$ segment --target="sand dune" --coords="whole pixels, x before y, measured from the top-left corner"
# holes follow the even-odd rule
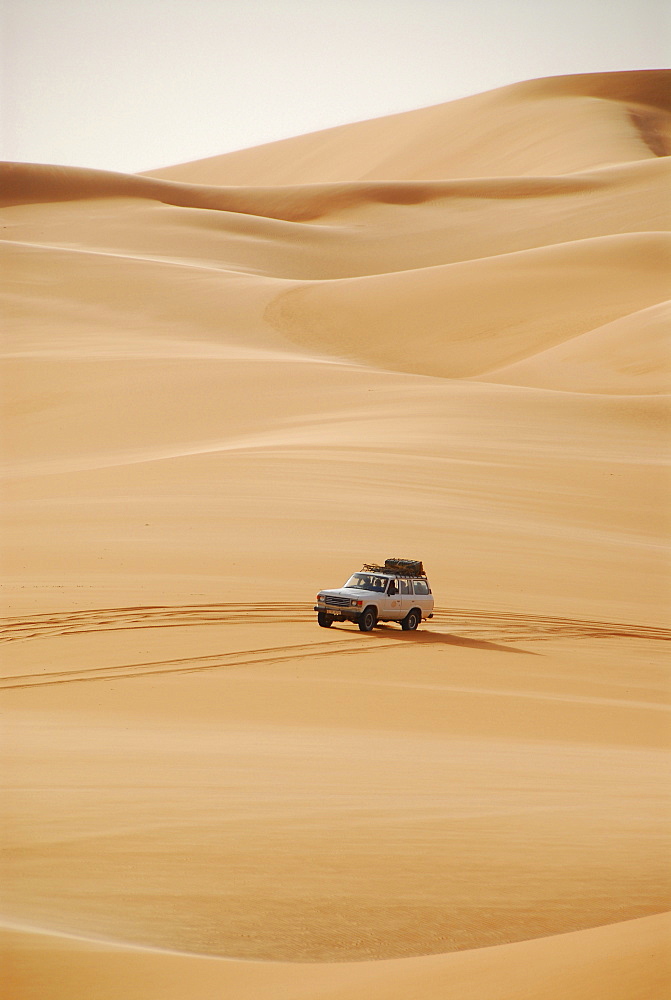
[[[437,998],[456,994],[466,1000],[530,1000],[549,995],[576,1000],[588,1000],[601,994],[612,1000],[656,1000],[668,991],[669,971],[666,962],[657,963],[668,942],[669,924],[664,916],[546,939],[449,956],[385,962],[311,966],[291,964],[219,962],[192,956],[145,951],[77,940],[9,932],[4,934],[9,981],[26,1000],[51,1000],[88,987],[102,1000],[118,996],[118,983],[123,982],[124,996],[131,1000],[179,1000],[197,984],[201,1000],[218,1000],[223,995],[257,996],[275,1000],[338,1000],[346,997],[355,1000],[403,1000],[411,994]],[[37,951],[42,961],[37,965],[33,962]]]
[[[529,359],[487,374],[487,381],[583,392],[642,395],[668,392],[671,373],[671,358],[667,335],[671,318],[670,303],[663,302],[658,305],[630,313],[617,320],[534,355]]]
[[[150,172],[150,176],[208,184],[286,184],[371,179],[392,180],[566,174],[610,163],[636,160],[669,154],[669,90],[666,70],[615,74],[595,74],[531,81],[446,104],[331,129],[235,153]]]
[[[15,996],[334,998],[592,998],[663,1000],[671,985],[661,954],[668,936],[669,880],[668,735],[668,557],[669,215],[669,73],[651,71],[538,80],[455,102],[135,176],[34,164],[3,164],[3,535],[0,687],[9,706],[3,737],[3,941]],[[418,632],[317,628],[311,606],[317,588],[341,583],[361,562],[396,552],[425,559],[438,611]]]
[[[551,346],[667,298],[670,286],[671,236],[647,233],[617,237],[605,237],[455,265],[318,285],[307,284],[278,296],[265,313],[267,321],[302,346],[320,349],[397,370],[455,378],[482,374],[491,368],[520,360]],[[416,326],[410,351],[406,330]],[[484,287],[487,295],[477,294]]]

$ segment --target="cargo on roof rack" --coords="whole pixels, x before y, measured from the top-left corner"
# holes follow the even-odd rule
[[[401,573],[414,576],[419,576],[424,575],[423,565],[422,561],[396,558],[390,558],[385,560],[385,569],[389,571]]]
[[[415,577],[426,575],[421,561],[404,559],[386,559],[384,565],[369,563],[363,564],[362,570],[367,572],[380,573],[391,573]]]

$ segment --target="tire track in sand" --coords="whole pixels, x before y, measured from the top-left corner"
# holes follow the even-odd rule
[[[172,606],[140,606],[86,610],[0,619],[0,642],[28,640],[80,633],[130,629],[205,625],[307,623],[314,620],[314,615],[307,602],[254,604],[237,603]],[[671,630],[656,626],[527,614],[523,612],[501,612],[471,609],[436,608],[432,622],[422,628],[460,633],[468,637],[523,642],[562,638],[636,638],[667,641],[671,639]]]
[[[140,677],[157,674],[202,672],[206,670],[271,664],[291,660],[331,655],[353,655],[395,645],[393,641],[367,636],[367,641],[352,643],[351,639],[330,640],[224,653],[104,667],[84,668],[63,671],[43,672],[8,676],[0,680],[0,689],[32,688],[46,685]]]
[[[189,605],[179,606],[138,606],[118,608],[97,609],[0,619],[0,642],[49,637],[79,633],[142,628],[171,627],[229,623],[242,621],[249,624],[301,622],[306,619],[306,604],[285,604],[276,603],[256,606],[244,604]]]
[[[315,620],[303,603],[275,603],[260,605],[233,604],[131,607],[83,610],[0,620],[0,642],[28,641],[84,633],[138,629],[212,625],[303,623],[310,624]],[[277,663],[292,660],[333,655],[354,655],[384,648],[399,647],[396,626],[387,626],[384,632],[362,635],[356,629],[346,634],[340,629],[326,637],[307,642],[172,659],[57,671],[44,671],[8,676],[0,679],[0,689],[22,689],[54,684],[121,679],[172,673],[185,673]],[[506,649],[494,642],[525,643],[554,639],[621,638],[669,641],[671,631],[657,627],[526,614],[437,608],[430,627],[424,627],[416,640],[459,635],[491,648]],[[413,640],[413,633],[403,633],[404,638]]]

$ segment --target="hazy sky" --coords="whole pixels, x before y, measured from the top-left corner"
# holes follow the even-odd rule
[[[667,0],[0,0],[2,72],[0,159],[58,163],[128,171],[140,171],[222,153],[339,124],[443,102],[531,78],[581,72],[662,67],[669,64],[671,37]]]

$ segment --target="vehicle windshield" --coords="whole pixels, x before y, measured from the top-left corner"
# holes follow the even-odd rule
[[[344,588],[362,590],[372,592],[385,593],[388,582],[387,578],[368,573],[357,573],[350,577]]]

